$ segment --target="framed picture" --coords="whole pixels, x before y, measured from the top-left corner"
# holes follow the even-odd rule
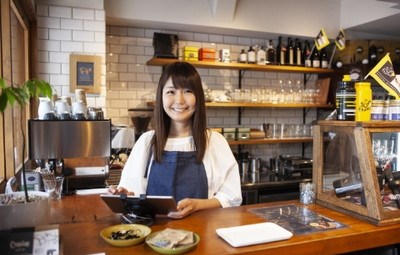
[[[84,89],[86,93],[93,94],[100,93],[101,71],[101,56],[82,55],[78,55],[70,54],[70,92],[74,93],[76,89]]]

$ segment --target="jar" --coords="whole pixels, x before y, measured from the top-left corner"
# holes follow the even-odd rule
[[[354,82],[353,82],[347,77],[346,76],[343,80],[338,82],[338,87],[336,91],[336,102],[337,116],[337,120],[354,121],[355,119],[355,109],[356,91],[354,86]]]
[[[371,115],[370,119],[373,120],[384,120],[384,114],[385,100],[372,100],[371,109]]]
[[[390,100],[389,107],[389,116],[390,120],[400,120],[400,100]]]
[[[369,121],[371,116],[371,108],[372,96],[371,83],[369,82],[357,82],[355,83],[356,95],[356,106],[355,117],[355,121]]]

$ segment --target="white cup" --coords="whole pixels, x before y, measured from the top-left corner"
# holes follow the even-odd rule
[[[85,105],[82,101],[78,101],[80,102],[73,102],[72,105],[72,114],[74,115],[78,114],[83,113],[86,118],[87,116],[87,109]]]
[[[70,115],[71,111],[70,106],[69,106],[67,101],[63,101],[59,100],[57,101],[56,102],[56,111],[58,115],[60,115],[64,113],[69,113]]]
[[[43,120],[46,113],[53,112],[54,112],[54,106],[52,102],[49,98],[39,98],[40,101],[38,109],[38,118],[41,120]]]

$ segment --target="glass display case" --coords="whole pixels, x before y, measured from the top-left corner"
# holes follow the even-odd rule
[[[341,121],[320,121],[314,126],[313,171],[313,181],[316,185],[316,203],[366,220],[376,225],[386,225],[400,222],[400,167],[397,163],[400,158],[400,121],[377,121],[363,122]]]

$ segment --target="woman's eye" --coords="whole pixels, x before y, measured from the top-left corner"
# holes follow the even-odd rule
[[[189,94],[190,92],[190,94],[193,93],[193,90],[187,89],[185,89],[184,92],[185,93]]]
[[[167,90],[165,93],[165,94],[170,95],[174,94],[176,92],[173,90]]]

